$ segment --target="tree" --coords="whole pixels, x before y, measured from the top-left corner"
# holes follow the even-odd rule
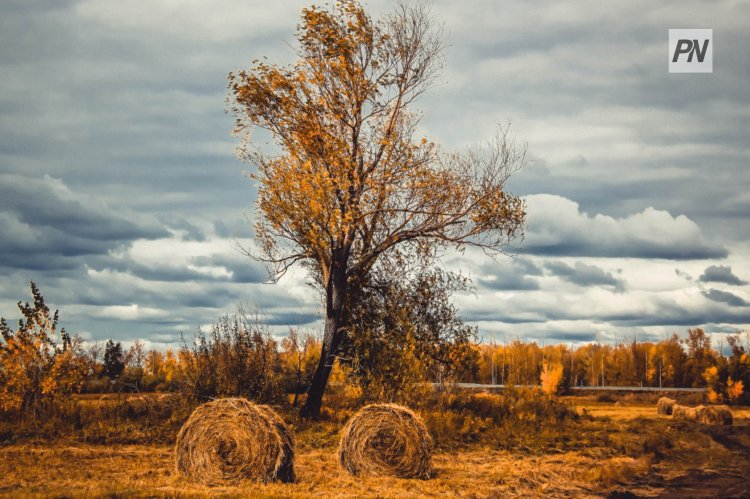
[[[426,379],[435,379],[438,372],[447,379],[473,373],[477,370],[477,354],[472,342],[476,337],[476,329],[463,323],[450,300],[452,292],[467,289],[469,280],[454,274],[436,269],[420,273],[402,282],[393,280],[387,275],[372,275],[370,283],[362,292],[358,301],[353,305],[347,337],[342,346],[341,359],[350,369],[351,376],[361,385],[363,397],[370,399],[396,401],[414,393],[415,384]]]
[[[146,358],[145,343],[137,338],[136,339],[129,349],[124,360],[126,367],[134,369],[144,369]]]
[[[167,388],[171,388],[177,377],[179,367],[177,358],[172,349],[167,349],[159,368],[159,376],[163,378]]]
[[[288,335],[282,340],[280,358],[282,369],[282,381],[286,391],[294,394],[292,405],[295,409],[298,405],[299,395],[303,393],[311,381],[318,360],[317,353],[319,349],[319,341],[310,333],[300,336],[298,329],[290,328]]]
[[[121,343],[119,342],[115,343],[112,339],[109,339],[105,347],[104,360],[104,373],[112,380],[118,379],[125,368],[125,361]]]
[[[556,395],[562,390],[564,377],[564,368],[562,364],[551,361],[544,361],[542,371],[540,376],[541,384],[541,388],[543,392],[549,395]]]
[[[36,418],[41,410],[60,395],[79,390],[86,372],[86,362],[83,356],[81,339],[77,336],[72,337],[62,329],[58,330],[58,310],[51,314],[40,291],[35,284],[30,282],[33,304],[18,302],[18,307],[23,317],[18,322],[18,328],[14,331],[8,326],[4,318],[0,319],[0,409]],[[59,336],[61,345],[55,340]]]
[[[440,73],[441,34],[422,7],[403,6],[385,18],[373,20],[355,0],[344,0],[327,9],[304,8],[298,32],[298,61],[289,68],[256,61],[250,71],[229,74],[236,133],[245,137],[238,149],[239,155],[258,169],[250,176],[259,183],[255,231],[258,249],[246,248],[248,255],[272,265],[272,277],[277,279],[296,262],[308,269],[323,298],[325,322],[320,359],[301,414],[316,417],[319,413],[326,384],[349,327],[351,310],[372,271],[385,261],[427,264],[445,248],[473,246],[497,252],[522,233],[525,216],[524,202],[505,190],[506,179],[524,163],[525,148],[516,144],[507,127],[502,129],[487,152],[477,150],[462,154],[443,154],[434,143],[416,136],[420,116],[410,108]],[[271,155],[252,145],[248,133],[256,127],[270,132],[281,152]]]
[[[700,328],[689,328],[687,338],[683,339],[683,343],[687,346],[687,352],[686,371],[687,381],[693,384],[693,386],[704,386],[704,371],[710,367],[716,365],[716,356],[712,350],[710,337]]]

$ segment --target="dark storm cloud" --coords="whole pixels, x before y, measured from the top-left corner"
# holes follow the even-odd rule
[[[548,163],[547,175],[540,176],[538,169],[528,168],[512,181],[512,187],[522,194],[553,193],[578,201],[584,210],[622,216],[650,207],[688,216],[708,232],[729,240],[746,239],[748,234],[727,217],[750,215],[750,199],[738,195],[734,180],[746,174],[748,132],[745,124],[750,114],[746,82],[750,74],[750,64],[745,54],[749,34],[740,19],[750,16],[750,4],[685,2],[680,10],[643,1],[598,4],[574,4],[509,2],[497,10],[491,2],[472,2],[471,6],[440,0],[436,8],[454,34],[461,33],[461,40],[447,51],[448,84],[431,104],[425,120],[445,137],[456,136],[469,143],[476,142],[478,122],[486,129],[509,118],[520,128],[538,132],[526,135],[533,157]],[[666,63],[666,28],[693,24],[696,15],[716,33],[716,57],[722,56],[721,68],[705,78],[668,74]],[[587,164],[573,165],[571,159],[580,156],[588,158]]]
[[[175,219],[171,220],[166,220],[163,222],[165,226],[172,230],[182,231],[184,234],[183,238],[188,241],[205,241],[206,237],[202,229],[197,227],[185,219]]]
[[[575,311],[567,311],[555,308],[539,309],[533,312],[515,311],[504,311],[500,309],[480,311],[472,311],[466,314],[468,320],[480,322],[500,322],[508,324],[527,325],[533,328],[534,325],[554,323],[556,321],[565,321],[566,325],[572,321],[589,321],[600,324],[602,328],[611,327],[615,328],[650,327],[658,326],[693,327],[705,324],[716,324],[727,323],[741,324],[750,322],[750,311],[708,307],[698,310],[685,308],[673,303],[664,302],[655,309],[645,309],[633,312],[619,313],[602,313],[590,312],[584,315],[580,315]],[[558,337],[560,333],[556,332],[547,336],[553,339]],[[564,330],[565,326],[560,326],[560,331]]]
[[[480,275],[477,280],[482,287],[492,290],[534,290],[539,289],[539,285],[538,281],[527,276],[537,276],[542,275],[541,270],[532,262],[527,259],[519,258],[515,258],[511,261],[496,261],[483,265],[479,270]]]
[[[553,261],[545,264],[545,268],[562,279],[583,287],[596,286],[610,287],[619,292],[625,291],[625,282],[621,279],[614,277],[610,272],[606,272],[602,269],[594,265],[589,265],[579,261],[575,263],[572,267],[563,262],[557,261]]]
[[[88,260],[87,263],[90,267],[100,271],[103,270],[110,270],[131,275],[147,281],[175,282],[198,281],[227,281],[228,279],[211,275],[183,265],[179,265],[157,264],[149,265],[133,261],[129,259],[116,258],[105,258],[98,261]]]
[[[231,256],[224,254],[205,257],[196,257],[191,260],[197,265],[222,267],[231,273],[231,281],[239,283],[264,283],[268,278],[268,271],[259,263],[238,253]]]
[[[62,181],[46,175],[42,178],[28,177],[12,174],[0,174],[0,230],[3,234],[0,244],[0,266],[38,270],[71,269],[81,267],[84,257],[103,255],[129,244],[136,239],[154,239],[168,234],[155,221],[127,210],[124,214],[96,198],[83,196],[70,190]]]
[[[742,280],[733,273],[730,266],[712,265],[707,267],[703,273],[699,278],[699,281],[704,282],[716,282],[739,286],[747,284],[747,282]]]
[[[717,289],[712,288],[707,291],[703,291],[702,294],[712,301],[718,302],[725,303],[731,306],[737,307],[746,306],[747,302],[740,297],[729,292],[722,291]]]
[[[320,319],[320,314],[312,312],[284,312],[276,311],[265,318],[264,322],[269,325],[274,326],[289,326],[306,325],[314,322]]]
[[[547,335],[542,336],[549,340],[553,339],[561,342],[578,341],[586,342],[590,342],[595,340],[597,336],[597,332],[580,332],[564,332],[556,333],[552,339]]]
[[[15,215],[19,222],[30,227],[47,227],[56,229],[74,238],[107,242],[142,238],[151,239],[163,236],[167,233],[155,223],[136,223],[119,213],[113,208],[93,198],[87,198],[71,191],[63,181],[47,175],[39,178],[10,174],[0,174],[0,196],[3,212]]]

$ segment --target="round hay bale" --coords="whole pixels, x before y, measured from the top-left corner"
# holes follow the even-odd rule
[[[280,417],[269,406],[257,405],[243,398],[225,398],[206,403],[195,409],[178,434],[175,449],[177,471],[204,485],[217,485],[245,480],[264,482],[274,481],[293,482],[295,478],[293,465],[295,444],[292,433]]]
[[[393,404],[372,404],[364,407],[349,420],[343,430],[339,445],[339,464],[352,475],[368,474],[378,476],[393,476],[403,478],[429,478],[432,470],[431,455],[433,442],[422,420],[408,408]]]
[[[673,407],[676,403],[676,401],[667,397],[660,397],[657,403],[657,413],[661,415],[672,415]]]
[[[672,413],[673,419],[680,420],[695,421],[697,417],[697,408],[693,408],[685,406],[682,406],[678,404],[674,404],[672,407]]]
[[[733,416],[731,410],[726,406],[722,405],[720,406],[699,406],[701,410],[697,410],[696,420],[704,424],[713,425],[733,425]]]

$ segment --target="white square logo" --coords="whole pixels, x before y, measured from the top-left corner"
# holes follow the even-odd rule
[[[669,29],[668,55],[669,59],[669,73],[713,73],[713,29]]]

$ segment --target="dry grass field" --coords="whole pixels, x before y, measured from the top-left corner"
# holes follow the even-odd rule
[[[297,428],[298,453],[295,462],[298,480],[295,484],[243,484],[239,486],[209,488],[175,475],[173,449],[167,444],[142,445],[92,445],[64,439],[52,443],[30,441],[0,446],[0,494],[13,497],[55,496],[78,497],[106,496],[191,497],[213,495],[232,497],[395,497],[439,496],[450,497],[688,497],[747,496],[750,492],[746,477],[750,475],[750,408],[734,408],[735,426],[711,427],[658,416],[651,402],[623,399],[616,403],[599,402],[593,397],[570,397],[569,401],[584,417],[553,446],[545,449],[517,448],[504,450],[493,447],[492,442],[479,442],[452,449],[439,448],[434,455],[435,476],[428,480],[352,477],[339,469],[336,457],[337,423],[324,423]]]

